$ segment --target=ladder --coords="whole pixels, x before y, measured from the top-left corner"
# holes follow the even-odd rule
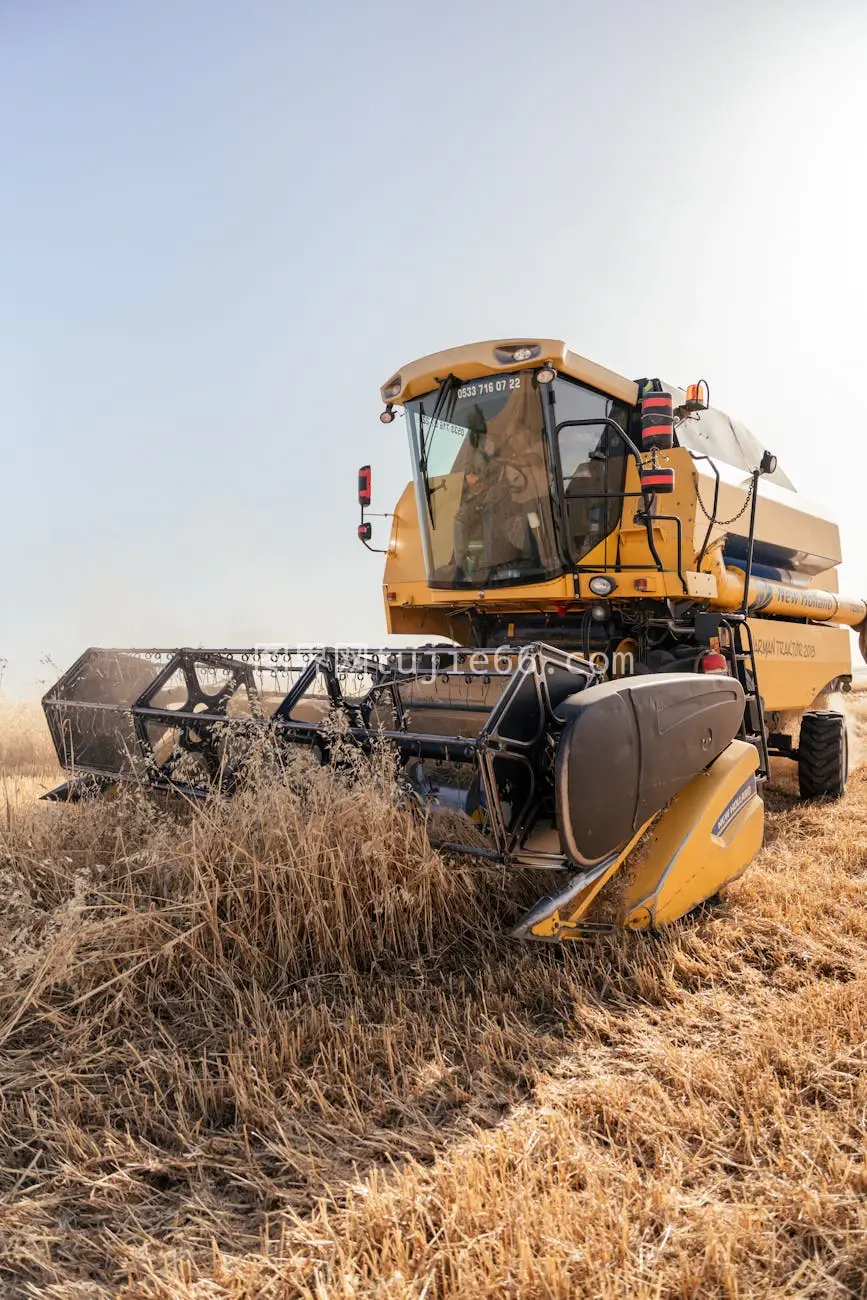
[[[769,754],[763,704],[758,688],[758,678],[752,634],[747,617],[742,613],[732,613],[720,621],[720,631],[724,633],[720,638],[720,648],[728,660],[734,677],[740,682],[745,694],[745,708],[738,736],[743,740],[754,745],[759,752],[759,764],[756,775],[759,780],[767,780],[769,776]]]

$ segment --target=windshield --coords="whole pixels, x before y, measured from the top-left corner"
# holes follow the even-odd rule
[[[449,376],[437,390],[406,403],[429,582],[434,587],[479,587],[547,579],[562,572],[554,527],[541,400],[532,372],[525,371],[463,382]]]

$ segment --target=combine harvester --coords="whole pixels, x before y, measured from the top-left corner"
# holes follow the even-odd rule
[[[820,508],[804,499],[747,430],[710,406],[704,382],[683,391],[654,380],[629,381],[548,340],[516,340],[462,346],[409,363],[382,387],[385,425],[403,409],[414,474],[396,506],[385,552],[384,599],[388,633],[448,640],[419,649],[285,648],[87,651],[44,697],[46,716],[69,781],[48,797],[69,798],[125,780],[201,796],[216,785],[230,791],[251,735],[265,733],[281,745],[307,745],[328,762],[337,736],[369,753],[381,739],[396,749],[403,785],[429,813],[432,842],[501,865],[552,871],[553,889],[524,917],[514,933],[540,939],[581,938],[596,932],[590,908],[605,882],[627,863],[619,922],[632,930],[671,923],[740,875],[763,843],[763,789],[773,756],[795,762],[803,798],[840,796],[848,778],[845,717],[827,708],[828,696],[852,683],[851,628],[858,628],[864,654],[867,605],[838,595],[839,530]],[[372,551],[371,476],[369,465],[359,471],[360,539]]]

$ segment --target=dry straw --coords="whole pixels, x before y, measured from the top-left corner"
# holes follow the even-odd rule
[[[0,713],[2,778],[18,791],[0,831],[0,871],[7,900],[0,1009],[0,1294],[90,1297],[466,1296],[864,1296],[867,1285],[867,965],[867,786],[859,773],[843,805],[805,808],[776,795],[766,850],[726,902],[656,937],[621,935],[572,949],[520,946],[501,937],[524,886],[442,858],[429,848],[423,826],[396,803],[387,764],[335,774],[296,767],[252,782],[233,802],[167,808],[137,798],[66,808],[33,805],[32,789],[52,782],[42,739],[13,740]]]

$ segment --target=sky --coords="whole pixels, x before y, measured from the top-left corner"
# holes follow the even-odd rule
[[[867,596],[863,485],[867,162],[867,7],[859,0],[570,0],[534,6],[511,0],[366,0],[0,0],[0,556],[0,651],[7,693],[36,695],[88,645],[233,644],[382,638],[381,561],[357,543],[356,469],[373,464],[374,509],[389,511],[410,474],[403,421],[381,426],[379,386],[409,359],[459,343],[511,335],[565,338],[571,348],[623,374],[710,381],[712,402],[748,424],[804,493],[828,506],[842,524],[845,592]]]

